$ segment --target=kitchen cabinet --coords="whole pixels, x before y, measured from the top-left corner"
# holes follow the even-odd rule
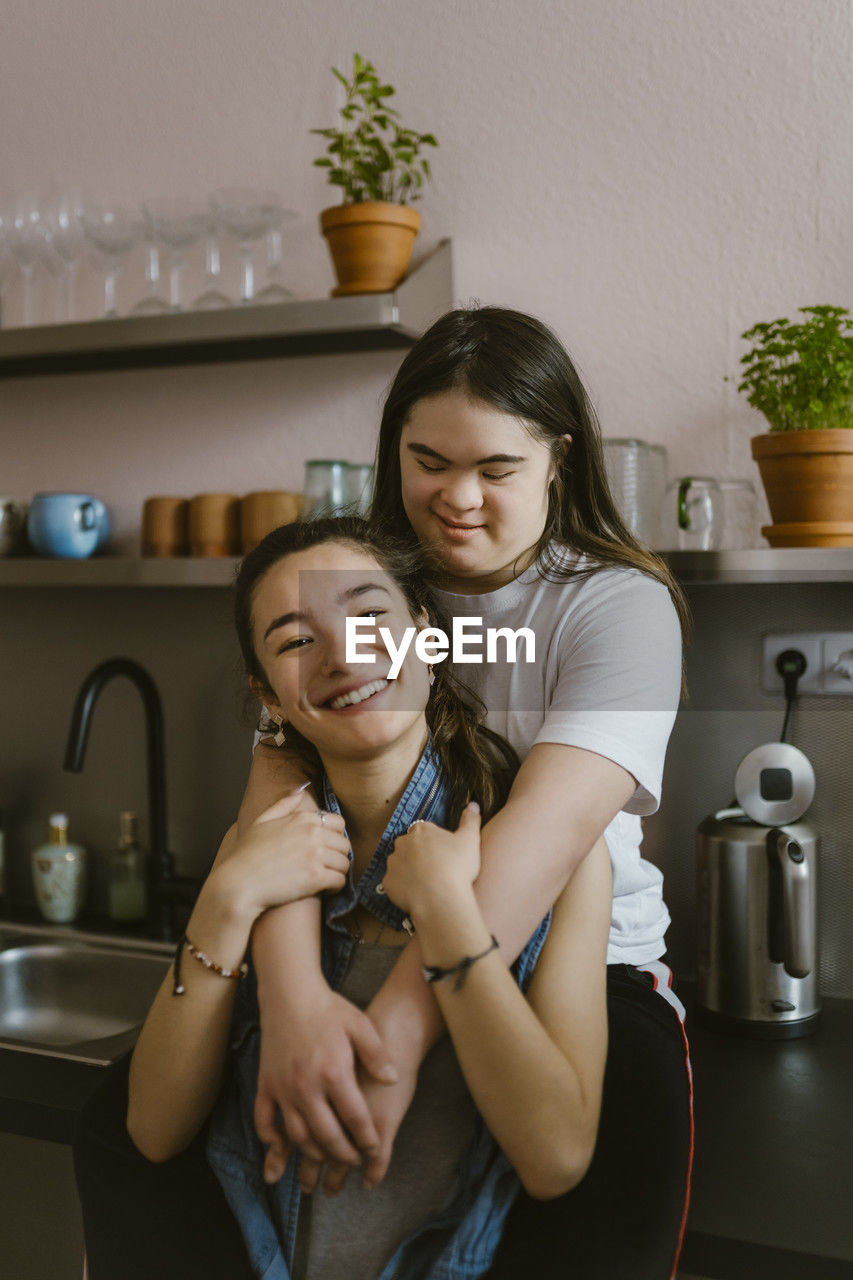
[[[231,307],[213,311],[191,311],[145,317],[123,317],[76,323],[0,330],[0,378],[183,365],[404,348],[411,346],[430,324],[453,305],[451,240],[444,239],[414,267],[409,276],[392,292],[265,305]]]

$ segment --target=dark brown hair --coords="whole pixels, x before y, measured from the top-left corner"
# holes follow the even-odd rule
[[[402,362],[387,397],[382,416],[375,468],[376,479],[370,524],[407,543],[415,538],[403,506],[399,455],[400,435],[414,405],[423,398],[458,389],[502,412],[515,416],[533,438],[549,447],[555,474],[548,491],[548,511],[544,530],[534,550],[541,577],[554,581],[588,576],[607,567],[622,566],[637,569],[666,585],[676,608],[685,639],[690,625],[685,597],[664,561],[639,543],[625,525],[612,498],[605,471],[600,426],[572,359],[554,333],[538,319],[520,312],[494,307],[474,307],[447,312],[419,339]],[[559,561],[561,547],[589,556],[589,565],[569,569]],[[572,435],[571,447],[565,448],[564,434]]]
[[[328,543],[348,544],[373,556],[401,590],[414,620],[425,610],[431,625],[449,630],[426,582],[424,557],[417,542],[404,542],[371,529],[360,517],[348,516],[289,524],[272,531],[242,560],[236,580],[235,623],[246,672],[268,691],[269,683],[254,647],[253,604],[257,587],[270,568],[291,554]],[[464,806],[471,800],[478,800],[485,821],[504,803],[520,761],[509,743],[484,725],[485,706],[451,674],[445,662],[434,665],[435,680],[424,712],[448,799],[448,822],[455,827]],[[316,779],[323,766],[316,748],[292,725],[287,725],[287,747],[295,751]]]

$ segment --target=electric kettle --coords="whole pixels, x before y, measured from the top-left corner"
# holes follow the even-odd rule
[[[698,1012],[704,1021],[749,1035],[777,1038],[802,1037],[816,1030],[819,1017],[817,919],[818,834],[801,820],[814,795],[814,773],[806,755],[787,743],[769,743],[755,749],[741,761],[734,784],[739,807],[721,810],[702,821],[697,833]]]

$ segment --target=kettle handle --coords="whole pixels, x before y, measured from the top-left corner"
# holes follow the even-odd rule
[[[783,961],[786,972],[792,977],[801,978],[808,976],[814,964],[815,946],[811,897],[812,887],[808,863],[801,845],[794,837],[782,829],[774,828],[767,834],[767,851],[776,859],[782,886],[784,952]]]

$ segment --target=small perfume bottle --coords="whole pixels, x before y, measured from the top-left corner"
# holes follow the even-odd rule
[[[118,847],[110,853],[109,864],[108,887],[109,917],[116,921],[130,921],[143,919],[146,914],[147,897],[146,892],[146,857],[138,838],[138,815],[131,811],[123,811],[120,815],[120,834]]]
[[[44,918],[55,923],[67,923],[75,919],[83,904],[86,882],[86,851],[82,846],[68,842],[68,817],[64,814],[52,814],[49,819],[49,842],[35,848],[31,853],[32,874],[37,901]]]

